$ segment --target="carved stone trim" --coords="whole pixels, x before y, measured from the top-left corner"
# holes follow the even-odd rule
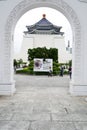
[[[0,0],[1,1],[8,1],[6,0]]]
[[[87,0],[78,0],[81,2],[87,3]]]
[[[17,23],[15,22],[22,12],[26,12],[26,11],[35,7],[39,7],[44,6],[44,2],[46,6],[47,7],[52,7],[58,10],[62,10],[60,11],[65,14],[70,23],[72,27],[73,34],[75,47],[74,49],[75,57],[74,61],[75,63],[74,62],[75,69],[76,71],[74,72],[75,76],[80,76],[80,68],[81,57],[80,53],[81,55],[81,30],[80,23],[76,14],[72,8],[65,2],[62,0],[24,0],[18,4],[11,12],[7,20],[7,22],[5,28],[5,42],[4,46],[5,52],[4,50],[5,56],[4,61],[5,63],[4,68],[8,77],[9,77],[11,64],[10,62],[11,58],[11,44],[12,44],[11,42],[12,32],[13,34],[12,30],[14,26]]]

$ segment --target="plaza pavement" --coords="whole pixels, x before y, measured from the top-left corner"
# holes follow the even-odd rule
[[[31,76],[19,75],[15,75],[14,77],[16,81],[16,89],[17,89],[16,93],[12,96],[0,96],[0,130],[87,130],[87,102],[85,101],[85,97],[79,97],[71,96],[69,93],[69,80],[70,80],[68,76],[61,77],[57,76],[50,77],[46,76]]]

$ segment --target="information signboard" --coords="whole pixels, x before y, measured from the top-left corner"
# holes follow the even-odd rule
[[[53,60],[51,59],[44,59],[46,60],[39,58],[35,58],[34,61],[34,71],[45,72],[49,72],[49,69],[53,70]]]

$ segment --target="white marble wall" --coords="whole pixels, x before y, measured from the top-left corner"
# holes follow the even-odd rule
[[[8,0],[4,1],[0,1],[0,48],[0,73],[0,94],[10,94],[14,93],[15,89],[14,85],[13,72],[12,62],[13,54],[13,40],[14,30],[16,23],[21,16],[27,11],[33,8],[37,7],[41,7],[41,6],[54,8],[62,12],[66,17],[69,21],[71,25],[73,34],[73,69],[72,80],[71,84],[70,91],[72,94],[81,95],[87,95],[87,78],[86,80],[87,74],[87,57],[86,59],[87,51],[87,14],[86,16],[87,8],[87,3],[85,2],[83,2],[87,0],[84,0],[82,3],[80,0],[72,0],[74,1],[68,0],[25,0],[15,0],[9,1],[11,0]]]
[[[28,60],[28,56],[27,52],[29,48],[30,49],[40,47],[45,47],[49,49],[50,48],[57,48],[58,50],[58,59],[59,63],[68,63],[70,59],[71,61],[72,57],[72,53],[71,55],[70,53],[66,51],[66,48],[64,40],[64,36],[54,35],[44,35],[40,34],[42,35],[38,34],[37,35],[31,34],[27,35],[29,34],[25,35],[24,35],[23,39],[22,46],[19,53],[14,55],[15,60],[16,59],[18,59],[22,58],[24,62],[27,62]]]

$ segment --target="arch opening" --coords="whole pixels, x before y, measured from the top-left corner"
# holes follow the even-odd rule
[[[71,56],[71,52],[70,52],[72,48],[72,32],[71,27],[68,20],[66,18],[63,14],[56,10],[51,8],[43,7],[39,7],[41,8],[36,8],[29,11],[24,14],[18,21],[15,28],[14,37],[14,50],[15,56],[14,58],[19,60],[20,58],[23,59],[24,62],[27,62],[27,54],[28,46],[29,48],[38,47],[42,47],[46,46],[47,47],[48,45],[48,49],[50,47],[55,48],[53,47],[58,48],[57,45],[59,42],[57,39],[58,39],[58,35],[60,39],[62,38],[62,43],[61,42],[60,40],[60,44],[60,45],[62,48],[64,51],[61,51],[65,53],[62,53],[60,52],[61,57],[63,54],[62,60],[59,56],[59,58],[58,62],[61,63],[67,63],[72,59]],[[38,43],[38,46],[36,42],[35,41],[35,39],[34,35],[29,35],[31,36],[25,35],[24,31],[27,31],[27,27],[25,26],[30,26],[35,24],[43,18],[43,14],[45,13],[46,20],[48,20],[54,27],[54,25],[60,27],[61,25],[61,29],[60,32],[64,32],[65,33],[61,36],[60,34],[56,35],[54,35],[52,39],[48,38],[52,41],[48,41],[48,40],[48,39],[41,37],[43,38],[40,38],[44,40],[38,41],[39,42],[42,42],[42,45],[41,45]],[[17,54],[15,54],[19,52],[20,51],[19,55]],[[30,46],[29,45],[29,43],[31,43]],[[47,41],[44,41],[46,39]],[[61,46],[61,45],[61,43],[63,45]],[[46,31],[46,33],[45,36],[47,33]],[[31,40],[28,39],[30,38]],[[27,38],[27,43],[26,41]],[[36,45],[34,44],[36,43]],[[26,53],[26,57],[25,55]],[[66,54],[66,58],[65,56]],[[52,35],[51,36],[52,38]]]

